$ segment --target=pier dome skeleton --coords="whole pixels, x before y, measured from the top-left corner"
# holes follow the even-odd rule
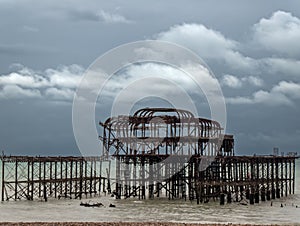
[[[103,142],[103,154],[116,156],[119,155],[145,155],[150,154],[155,155],[198,155],[213,156],[226,154],[224,152],[233,154],[233,145],[222,146],[222,142],[224,137],[221,126],[217,121],[195,117],[190,111],[171,108],[144,108],[137,111],[131,116],[117,116],[109,118],[104,122],[99,124],[103,127],[103,135],[99,137]],[[231,138],[232,142],[234,137],[226,136],[226,138]]]
[[[172,178],[176,178],[174,183],[181,183],[181,188],[174,188],[180,190],[184,190],[185,183],[189,183],[187,168],[191,168],[189,173],[198,174],[206,169],[214,160],[216,156],[230,156],[234,154],[233,149],[233,136],[222,134],[222,129],[220,124],[216,121],[208,119],[196,117],[190,112],[185,110],[170,108],[144,108],[137,111],[132,116],[126,116],[122,115],[108,118],[104,123],[99,123],[103,128],[103,135],[99,137],[103,143],[103,156],[114,156],[117,160],[116,169],[116,198],[135,196],[139,193],[139,197],[145,198],[146,194],[146,187],[149,187],[148,191],[149,197],[153,197],[154,193],[159,193],[162,188],[170,185]],[[172,191],[170,195],[177,197]],[[178,194],[178,196],[186,196],[186,194]],[[153,185],[156,184],[156,192]]]

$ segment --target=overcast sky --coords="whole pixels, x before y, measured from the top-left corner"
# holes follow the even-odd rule
[[[263,1],[173,1],[73,1],[26,1],[0,0],[0,149],[12,154],[45,155],[79,155],[72,129],[72,101],[74,92],[85,70],[95,59],[114,47],[130,42],[151,39],[170,41],[187,47],[203,58],[218,79],[226,99],[227,113],[227,133],[234,134],[236,143],[235,147],[237,154],[268,154],[272,152],[273,147],[279,147],[282,152],[299,151],[300,142],[300,2],[275,0]],[[131,73],[143,73],[144,67],[130,68]]]

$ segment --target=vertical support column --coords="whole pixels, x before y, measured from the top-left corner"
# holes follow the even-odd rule
[[[234,181],[235,179],[235,184],[234,191],[235,189],[236,202],[238,202],[238,197],[239,199],[238,194],[238,188],[237,184],[239,183],[240,179],[238,175],[238,170],[239,166],[238,168],[239,165],[237,161],[234,161],[234,166],[235,176]]]
[[[80,162],[80,168],[79,172],[80,170],[79,175],[80,173],[79,178],[80,176],[79,183],[79,199],[83,198],[82,197],[83,187],[83,159],[81,159]]]
[[[57,198],[57,161],[55,161],[54,165],[55,163],[54,168],[54,181],[55,179],[54,187],[54,191],[55,195],[54,193],[55,198]]]
[[[250,205],[253,205],[254,203],[254,195],[252,191],[251,194],[249,196]]]
[[[64,193],[64,197],[67,198],[68,194],[68,161],[66,158],[65,163],[65,184]]]
[[[53,162],[51,161],[49,162],[50,166],[50,170],[49,185],[49,193],[51,197],[53,193],[53,169],[52,171]]]
[[[259,158],[256,158],[256,176],[255,180],[256,178],[255,192],[254,197],[255,195],[254,199],[255,197],[255,203],[259,203],[259,194],[260,190],[259,186],[260,180],[259,167],[260,163]]]
[[[43,197],[46,203],[47,201],[47,192],[46,177],[46,166],[47,162],[45,161],[43,161]]]
[[[30,187],[31,183],[30,182],[30,161],[31,160],[27,159],[27,198],[26,196],[27,200],[30,200]]]
[[[292,194],[292,161],[293,160],[289,159],[289,194]]]
[[[288,164],[286,158],[285,160],[285,196],[289,195],[288,194]]]
[[[90,180],[89,188],[90,198],[92,196],[93,190],[93,160],[92,159],[89,161],[90,165],[90,179],[89,182]]]
[[[75,163],[75,186],[74,190],[75,198],[78,198],[79,197],[78,186],[78,178],[79,180],[78,175],[78,161],[80,160],[76,160]]]
[[[244,187],[243,182],[244,184],[244,166],[245,164],[243,159],[242,162],[239,163],[240,168],[239,171],[240,177],[239,175],[239,180],[242,184],[242,186],[241,184],[239,188],[240,190],[240,197],[241,201],[243,199]]]
[[[102,159],[100,159],[99,166],[99,186],[98,188],[99,192],[99,196],[101,192],[102,178]],[[102,191],[104,192],[104,188]],[[105,185],[105,182],[104,183]]]
[[[5,161],[3,157],[2,158],[2,182],[1,186],[2,184],[2,188],[1,193],[2,193],[1,197],[1,200],[4,201],[4,197],[5,183]]]
[[[261,164],[262,166],[262,176],[261,174],[262,178],[260,179],[262,179],[262,183],[261,194],[261,201],[264,201],[262,202],[266,201],[265,186],[265,162],[266,164],[265,160],[262,160]]]
[[[261,194],[261,201],[264,201],[262,202],[266,201],[265,187],[262,187]]]
[[[34,160],[32,160],[31,165],[31,181],[32,179],[31,184],[31,200],[33,200],[34,196]]]
[[[276,198],[280,198],[280,194],[279,181],[279,159],[277,156],[275,163],[276,180]]]
[[[93,160],[93,167],[94,165],[93,169],[93,173],[94,175],[93,180],[93,184],[94,188],[93,186],[93,191],[96,196],[97,192],[97,163],[95,157]]]
[[[281,193],[281,197],[283,197],[284,193],[284,176],[282,175],[284,175],[283,160],[282,158],[280,163],[281,167],[281,178],[280,176],[281,185],[280,189]]]
[[[121,159],[120,161],[120,156],[117,156],[116,161],[116,190],[115,188],[116,192],[116,199],[120,199],[121,198],[121,194],[120,179],[120,163]]]
[[[111,160],[109,160],[109,165],[107,171],[107,189],[109,195],[111,192],[110,176],[111,164]]]
[[[161,180],[161,173],[160,164],[156,164],[157,179],[156,186],[157,197],[160,197],[161,183],[160,178]]]
[[[145,159],[143,155],[141,158],[141,166],[142,170],[141,168],[142,176],[142,199],[145,199],[146,197],[146,193],[145,178]]]
[[[70,187],[69,190],[69,195],[71,199],[72,197],[72,190],[73,186],[72,188],[73,184],[73,159],[71,159],[70,162],[70,172],[69,187]]]
[[[83,164],[84,162],[84,191],[86,198],[87,196],[87,177],[88,179],[87,170],[87,164],[88,164],[87,160],[84,160]]]
[[[195,186],[194,184],[196,195],[196,199],[198,205],[200,202],[200,188],[201,184],[200,186],[199,175],[199,163],[200,159],[199,158],[195,158],[194,169],[194,174]]]
[[[18,160],[16,160],[15,165],[15,192],[14,197],[15,195],[15,200],[17,200],[18,196],[18,188],[17,190],[18,186]]]
[[[129,165],[130,162],[129,157],[126,156],[125,159],[125,164],[124,179],[125,179],[124,186],[124,196],[126,197],[130,197],[130,174],[131,176]]]
[[[293,185],[293,195],[295,192],[295,159],[294,157],[292,161],[293,165],[293,179],[292,177],[293,183],[292,181]]]
[[[247,178],[246,193],[246,199],[250,199],[250,190],[251,176],[249,170],[249,160],[248,160],[245,165],[246,165],[246,172]]]
[[[255,163],[255,159],[252,158],[250,164],[250,173],[251,171],[250,176],[250,195],[249,193],[250,204],[254,204],[254,197],[256,186],[256,178],[254,169]]]
[[[189,199],[190,201],[194,199],[194,195],[193,182],[193,158],[191,158],[188,164],[188,185]]]
[[[220,205],[224,205],[225,203],[225,195],[226,194],[222,193],[220,195]]]
[[[232,167],[231,160],[229,159],[227,164],[225,166],[227,165],[227,172],[228,170],[227,180],[225,180],[225,183],[229,185],[227,185],[227,203],[231,203],[232,199],[231,201],[231,185],[228,184],[227,182],[227,181],[230,182],[232,181]]]
[[[271,191],[272,199],[275,199],[276,198],[275,185],[274,187],[275,180],[274,173],[275,157],[272,158],[271,172],[272,186],[271,184],[272,189]]]
[[[266,174],[267,180],[267,199],[268,201],[271,200],[270,184],[270,162],[268,158],[267,163],[267,176]]]
[[[41,161],[39,158],[39,163],[38,178],[39,183],[38,192],[38,197],[40,198],[42,196],[41,193],[41,180],[42,182],[41,171],[42,171],[41,168]]]
[[[60,166],[60,182],[61,180],[60,185],[60,191],[59,198],[63,193],[63,160],[61,157]]]
[[[150,156],[149,163],[149,199],[153,199],[154,197],[154,188],[153,173],[154,173],[153,170],[153,162]]]

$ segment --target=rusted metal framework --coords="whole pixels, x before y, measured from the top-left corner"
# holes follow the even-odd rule
[[[101,138],[103,142],[103,151],[104,155],[111,155],[115,156],[126,155],[135,155],[135,156],[148,154],[155,155],[200,155],[211,156],[222,155],[222,152],[233,155],[233,137],[228,135],[226,142],[222,145],[223,136],[221,133],[222,129],[219,123],[215,121],[207,119],[194,117],[192,113],[184,110],[164,108],[146,108],[138,110],[133,116],[120,116],[109,118],[104,122],[99,124],[103,127],[103,135]]]
[[[105,122],[100,124],[103,128],[103,134],[100,138],[103,142],[103,155],[116,157],[116,178],[115,194],[117,198],[137,197],[143,199],[163,196],[172,199],[180,198],[184,199],[195,200],[199,203],[219,199],[221,204],[224,204],[226,196],[228,202],[239,201],[244,198],[249,199],[251,204],[259,201],[259,194],[262,201],[293,193],[295,185],[295,157],[255,156],[234,156],[234,139],[232,135],[223,135],[221,126],[217,121],[196,117],[188,111],[176,109],[156,108],[146,108],[137,111],[131,116],[120,116],[108,118]]]
[[[215,121],[207,119],[195,117],[191,112],[185,110],[165,108],[146,108],[138,110],[133,116],[120,116],[109,118],[103,123],[99,123],[103,128],[103,135],[101,138],[103,142],[103,152],[104,156],[113,155],[116,159],[116,188],[115,192],[117,198],[136,196],[140,198],[146,198],[146,192],[151,199],[155,195],[160,197],[163,191],[168,198],[180,197],[193,199],[199,178],[199,169],[207,165],[217,156],[231,156],[234,154],[233,147],[233,136],[222,134],[222,129],[219,123]],[[201,198],[197,192],[196,197],[199,202]],[[201,162],[199,161],[202,156],[205,156]]]
[[[90,196],[99,194],[102,191],[110,190],[109,180],[108,179],[110,172],[110,161],[106,162],[102,157],[45,157],[13,156],[1,156],[2,170],[1,180],[2,194],[2,201],[27,199],[28,200],[41,199],[47,201],[48,198],[77,198],[81,199],[84,196]]]
[[[290,194],[294,194],[295,188],[295,157],[287,156],[218,156],[213,163],[206,170],[202,172],[199,178],[197,188],[200,195],[204,201],[211,199],[220,198],[221,204],[224,204],[226,198],[228,203],[234,201],[238,202],[244,199],[251,204],[282,197]]]

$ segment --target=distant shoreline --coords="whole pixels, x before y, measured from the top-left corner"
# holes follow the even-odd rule
[[[116,226],[120,225],[127,226],[142,226],[146,225],[151,226],[253,226],[257,225],[270,226],[287,225],[294,226],[300,226],[300,223],[296,223],[292,224],[289,223],[285,224],[243,224],[224,223],[226,224],[220,223],[188,223],[162,222],[0,222],[0,226],[4,225],[21,226],[40,226],[38,225],[45,226],[86,226],[84,225],[93,226]]]

